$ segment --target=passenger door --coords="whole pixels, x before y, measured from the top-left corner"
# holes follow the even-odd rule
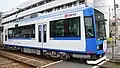
[[[46,34],[47,30],[47,24],[39,24],[38,27],[38,41],[42,46],[42,48],[44,44],[47,43],[47,32]]]

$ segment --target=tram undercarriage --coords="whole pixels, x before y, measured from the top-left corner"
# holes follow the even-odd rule
[[[2,46],[3,48],[3,49],[7,50],[11,50],[18,51],[26,53],[38,55],[39,57],[39,55],[43,55],[49,58],[58,58],[64,60],[74,60],[74,58],[81,59],[78,61],[82,61],[88,64],[97,64],[101,62],[106,59],[106,56],[104,54],[100,55],[92,54],[80,54],[65,52],[60,52],[49,50],[42,50],[35,48],[36,49],[31,48],[27,48],[16,46],[4,46],[6,45]]]

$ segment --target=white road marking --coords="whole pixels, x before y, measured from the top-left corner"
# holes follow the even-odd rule
[[[41,68],[44,68],[49,66],[52,65],[63,62],[63,60],[59,60],[61,61],[58,61],[48,64],[41,66]]]
[[[98,66],[93,66],[95,67],[91,67],[94,68],[98,68]]]
[[[109,61],[111,59],[106,59],[106,61]]]
[[[111,59],[106,59],[106,60],[100,63],[96,66],[91,67],[94,68],[100,68],[98,67],[102,65]]]
[[[104,61],[99,64],[97,65],[99,66],[107,62],[108,61]]]
[[[103,57],[95,61],[87,61],[88,64],[97,64],[102,61],[106,59],[106,56]]]

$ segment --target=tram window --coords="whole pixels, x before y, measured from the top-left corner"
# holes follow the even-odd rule
[[[12,38],[13,36],[13,30],[9,30],[8,33],[8,38]]]
[[[80,17],[76,17],[72,18],[64,19],[52,21],[50,23],[50,37],[80,37],[80,32],[81,34],[80,29]]]
[[[19,27],[17,28],[15,28],[14,31],[14,38],[21,38],[21,28]]]
[[[94,31],[93,18],[91,17],[85,17],[85,29],[86,37],[89,38],[94,37]]]
[[[30,25],[24,26],[23,26],[15,28],[9,28],[8,31],[8,38],[35,38],[35,24]]]
[[[96,19],[96,26],[97,38],[100,39],[105,39],[106,35],[105,30],[105,22],[101,21],[97,21]]]

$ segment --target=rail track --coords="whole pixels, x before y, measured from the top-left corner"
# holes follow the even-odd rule
[[[0,56],[0,68],[36,68],[36,67],[31,65],[20,62],[9,58],[4,56]]]
[[[27,53],[18,52],[18,51],[11,51],[11,50],[2,49],[2,48],[0,48],[0,60],[1,60],[1,58],[5,58],[5,60],[8,59],[10,62],[5,61],[5,64],[0,64],[0,68],[2,68],[1,66],[3,66],[3,68],[44,68],[50,65],[52,65],[52,63],[54,63],[54,62],[59,62],[60,61],[60,59],[55,59],[55,58],[54,59],[53,58],[52,59],[44,56],[34,55],[34,54],[27,54]],[[2,61],[4,62],[4,60],[0,61],[0,63],[2,63]],[[8,67],[4,67],[4,65]],[[10,67],[10,66],[12,66]],[[17,66],[17,67],[16,66]]]

